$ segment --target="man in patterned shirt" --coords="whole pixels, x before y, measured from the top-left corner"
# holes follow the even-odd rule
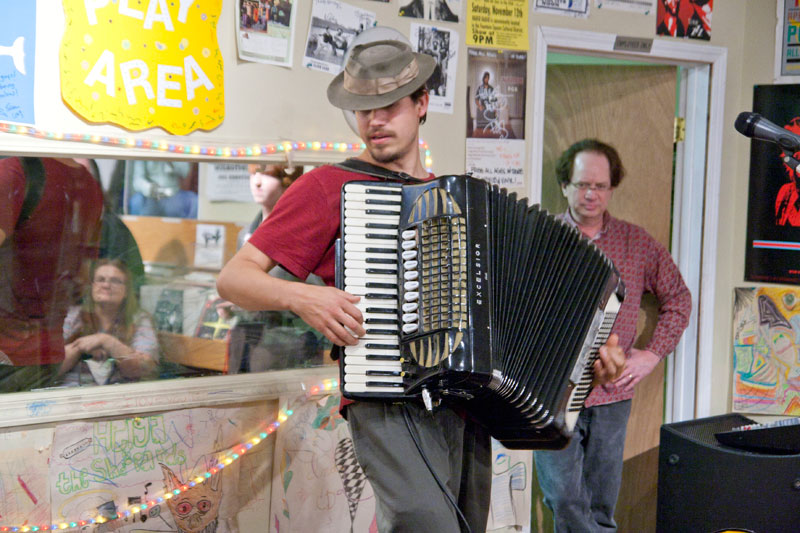
[[[619,335],[619,345],[625,351],[627,360],[622,376],[608,384],[595,388],[587,399],[570,444],[563,450],[534,452],[539,481],[545,503],[553,510],[556,532],[572,531],[587,532],[616,531],[614,511],[621,482],[626,427],[635,385],[651,372],[661,360],[673,350],[688,323],[691,306],[691,295],[668,251],[641,227],[612,217],[607,209],[610,198],[625,174],[619,155],[613,147],[593,139],[585,139],[574,144],[561,155],[556,166],[556,175],[570,208],[559,217],[577,228],[612,260],[620,272],[626,288],[626,296],[612,332]],[[633,347],[640,303],[643,292],[653,292],[659,303],[658,323],[650,341],[642,351]]]

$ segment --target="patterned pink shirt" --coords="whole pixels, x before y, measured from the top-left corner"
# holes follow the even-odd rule
[[[615,218],[606,212],[604,216],[603,228],[592,240],[613,262],[621,274],[626,290],[626,295],[612,332],[619,336],[620,345],[628,356],[635,338],[639,307],[643,293],[648,292],[655,294],[660,306],[658,322],[650,341],[645,348],[663,358],[673,351],[689,321],[691,306],[691,295],[668,251],[641,227]],[[634,390],[627,393],[613,387],[595,387],[585,402],[587,407],[612,403],[633,398]],[[578,226],[568,211],[557,217],[574,226]]]

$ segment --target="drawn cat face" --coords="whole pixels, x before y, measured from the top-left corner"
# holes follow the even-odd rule
[[[168,500],[167,505],[175,521],[180,533],[215,533],[222,493],[219,489],[221,477],[224,471],[218,473],[206,482],[198,485]],[[168,466],[161,464],[164,479],[167,490],[172,491],[180,487],[184,484]]]

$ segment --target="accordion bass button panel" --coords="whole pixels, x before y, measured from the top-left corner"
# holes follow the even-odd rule
[[[400,395],[404,394],[403,379],[405,374],[399,347],[400,324],[398,318],[399,301],[398,296],[398,252],[399,246],[398,231],[401,196],[399,187],[384,183],[367,184],[351,183],[345,185],[342,232],[344,263],[344,290],[362,298],[356,305],[363,315],[366,334],[355,346],[348,346],[343,349],[343,388],[345,392],[387,395]]]

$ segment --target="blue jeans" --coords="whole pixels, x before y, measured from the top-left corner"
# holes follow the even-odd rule
[[[618,529],[613,517],[622,477],[623,455],[627,422],[631,408],[631,399],[620,402],[587,408],[581,412],[572,438],[566,449],[555,451],[535,451],[534,456],[540,488],[544,496],[544,501],[554,514],[555,533],[574,533],[614,532]]]

